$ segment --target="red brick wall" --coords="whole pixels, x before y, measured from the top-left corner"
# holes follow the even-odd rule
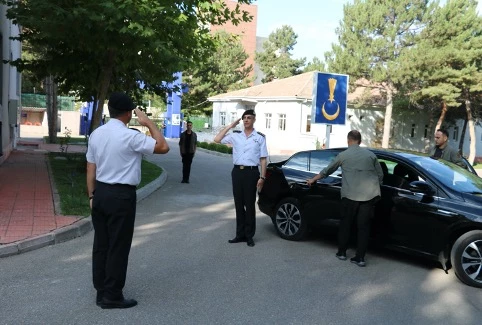
[[[229,33],[240,35],[241,40],[244,48],[249,57],[246,61],[246,66],[252,65],[254,70],[254,60],[256,48],[256,39],[257,17],[257,5],[251,5],[241,4],[241,10],[249,11],[249,14],[254,17],[251,22],[242,22],[236,26],[231,23],[219,26],[211,26],[211,31],[224,30]],[[234,9],[238,3],[235,1],[225,0],[225,2],[230,9]],[[250,76],[254,76],[254,71],[252,71]]]

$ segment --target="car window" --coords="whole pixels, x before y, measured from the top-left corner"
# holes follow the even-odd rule
[[[310,164],[309,169],[310,171],[318,173],[326,167],[331,163],[338,153],[337,152],[327,151],[313,151],[311,154]]]
[[[442,183],[448,187],[460,192],[471,193],[482,193],[482,179],[469,171],[444,160],[440,159],[439,160],[420,157],[412,160],[419,165],[430,174],[431,174]]]
[[[299,152],[294,155],[288,160],[284,166],[284,167],[298,170],[307,171],[308,171],[308,165],[310,152]]]
[[[380,165],[384,174],[383,183],[385,185],[398,188],[408,189],[411,182],[419,180],[424,181],[426,180],[417,172],[412,168],[403,163],[388,159],[379,159]]]

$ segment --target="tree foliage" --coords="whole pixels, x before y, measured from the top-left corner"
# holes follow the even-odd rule
[[[313,71],[318,71],[322,72],[326,71],[326,67],[324,62],[317,57],[314,57],[313,60],[308,63],[303,69],[303,73]]]
[[[298,35],[296,34],[291,26],[285,25],[270,34],[267,41],[263,42],[263,47],[264,51],[260,52],[256,52],[255,60],[259,65],[261,70],[265,75],[262,81],[264,83],[269,82],[275,79],[280,79],[292,76],[301,73],[300,68],[305,64],[306,58],[298,59],[293,59],[291,52],[296,44]]]
[[[442,124],[447,108],[465,108],[471,142],[471,152],[468,159],[472,163],[475,156],[475,134],[473,112],[476,107],[472,105],[482,93],[482,18],[477,13],[477,0],[450,0],[442,7],[436,9],[426,20],[426,26],[420,34],[416,46],[410,51],[406,53],[403,61],[405,70],[410,71],[406,78],[406,85],[412,85],[412,97],[414,101],[432,100],[444,104],[437,128]]]
[[[183,112],[187,115],[205,114],[211,115],[212,106],[207,100],[208,97],[223,93],[248,87],[252,82],[252,78],[248,77],[253,69],[252,65],[246,66],[246,60],[248,56],[244,49],[238,36],[222,31],[220,31],[213,35],[216,42],[215,48],[215,52],[204,62],[199,63],[195,68],[187,72],[183,82],[188,83],[189,92],[183,96]]]
[[[102,106],[108,94],[113,91],[126,91],[137,98],[141,99],[141,93],[154,93],[160,95],[166,91],[164,82],[173,81],[173,73],[187,70],[206,58],[214,48],[208,25],[217,25],[230,21],[234,24],[252,19],[248,12],[240,10],[239,6],[243,3],[250,4],[253,0],[239,0],[235,9],[231,11],[222,0],[90,0],[80,1],[36,0],[23,1],[1,0],[11,6],[8,10],[7,17],[23,27],[20,40],[29,42],[33,48],[43,52],[32,60],[24,59],[13,62],[19,69],[30,71],[40,79],[52,74],[59,86],[59,92],[74,91],[81,100],[93,100]],[[93,118],[93,128],[99,126],[103,109],[97,109]],[[143,90],[138,86],[141,80],[143,84]]]
[[[393,100],[393,96],[405,71],[400,68],[400,58],[404,52],[409,50],[415,43],[415,37],[423,27],[423,16],[434,7],[428,4],[428,0],[356,0],[351,4],[344,5],[344,17],[336,31],[340,43],[333,45],[332,50],[326,57],[330,72],[349,74],[353,83],[364,77],[384,93],[387,101],[384,124],[382,146],[388,148],[389,140]]]

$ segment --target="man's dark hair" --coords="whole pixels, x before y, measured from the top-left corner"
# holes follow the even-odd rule
[[[188,120],[187,122],[186,120],[186,126],[188,124],[192,124],[192,122]]]
[[[126,113],[128,111],[115,109],[109,106],[108,108],[110,117],[112,118],[116,118]]]
[[[447,130],[445,129],[438,129],[437,132],[440,132],[443,133],[448,139],[449,135],[449,134]]]
[[[359,145],[361,142],[361,133],[359,131],[355,130],[352,130],[348,133],[347,138],[353,141],[357,141]]]

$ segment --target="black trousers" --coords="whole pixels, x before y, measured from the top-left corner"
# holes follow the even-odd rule
[[[183,175],[183,180],[185,181],[189,181],[190,174],[191,170],[191,166],[194,155],[194,153],[185,153],[187,154],[182,154],[182,161],[183,167],[182,171]]]
[[[96,290],[102,293],[107,299],[116,300],[122,298],[122,291],[125,284],[128,262],[128,258],[131,246],[134,228],[136,208],[136,189],[134,186],[118,184],[116,185],[111,185],[100,182],[96,182],[95,192],[93,200],[92,215],[92,220],[95,232],[94,236],[93,251],[93,283]]]
[[[368,201],[355,201],[345,198],[342,199],[341,210],[341,219],[338,237],[338,248],[340,252],[346,252],[348,245],[351,231],[354,220],[356,219],[357,223],[357,249],[356,256],[359,257],[364,258],[367,250],[370,232],[370,225],[375,203],[378,201],[379,197],[373,199]]]
[[[236,237],[241,238],[250,238],[254,237],[256,229],[255,210],[257,184],[260,175],[258,169],[242,169],[233,168],[232,173],[232,180],[233,192],[236,214]]]

